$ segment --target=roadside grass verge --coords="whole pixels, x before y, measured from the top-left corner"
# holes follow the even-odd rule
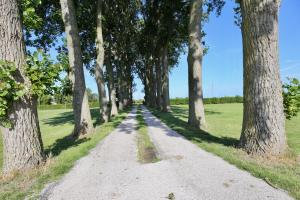
[[[300,117],[299,117],[287,122],[287,132],[288,142],[293,153],[287,157],[263,159],[249,155],[240,149],[236,148],[240,134],[242,122],[242,104],[220,104],[216,105],[205,105],[206,111],[206,117],[208,124],[208,131],[204,131],[190,127],[187,123],[188,115],[188,105],[172,106],[172,112],[164,113],[156,110],[150,109],[152,113],[160,119],[168,126],[182,135],[187,139],[209,152],[221,157],[225,160],[241,169],[248,171],[253,175],[266,181],[267,183],[276,188],[281,188],[289,192],[290,195],[297,199],[300,199],[300,163],[296,159],[296,155],[299,155],[299,145],[300,136],[299,132],[300,128]],[[291,137],[295,141],[291,141]]]
[[[24,172],[17,172],[13,173],[9,176],[0,176],[0,199],[15,200],[23,199],[26,197],[29,199],[38,199],[40,192],[45,186],[47,184],[58,180],[73,167],[76,161],[82,157],[88,154],[90,150],[94,147],[120,124],[126,117],[129,109],[121,113],[110,122],[105,124],[101,124],[95,128],[95,132],[83,138],[73,140],[68,137],[73,128],[73,117],[72,110],[47,110],[39,111],[39,116],[43,141],[44,141],[45,151],[49,157],[44,165],[36,169]],[[93,121],[97,123],[98,109],[93,109],[91,110]],[[2,144],[1,142],[0,147],[2,150]]]
[[[138,160],[142,163],[153,163],[159,161],[159,160],[156,155],[156,151],[157,152],[154,145],[151,140],[148,134],[148,129],[142,114],[141,108],[142,107],[138,106],[137,114],[136,118],[138,123],[137,128],[138,133],[137,136],[138,156]]]

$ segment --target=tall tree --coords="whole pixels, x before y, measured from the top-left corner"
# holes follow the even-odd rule
[[[240,140],[240,145],[248,152],[263,155],[268,154],[277,155],[282,153],[286,150],[285,119],[283,110],[282,87],[280,79],[278,47],[278,16],[280,0],[242,0],[240,2],[242,21],[243,52],[244,78],[244,108],[242,132]]]
[[[158,51],[159,52],[157,57],[156,55],[155,71],[156,73],[156,94],[157,92],[156,96],[157,100],[156,98],[156,105],[157,109],[161,110],[162,108],[162,83],[161,79],[162,75],[161,60],[162,55],[161,57],[160,55],[162,51],[160,48]]]
[[[29,94],[25,94],[24,96],[15,101],[10,102],[10,105],[7,112],[9,120],[11,123],[11,127],[7,128],[1,127],[4,146],[4,157],[3,172],[9,172],[15,169],[21,169],[33,167],[39,164],[43,161],[43,148],[40,131],[37,112],[37,99],[33,96]],[[17,69],[17,73],[15,73],[13,77],[16,82],[23,84],[26,88],[30,88],[31,86],[30,80],[25,75],[25,47],[23,38],[22,25],[18,2],[17,0],[0,0],[0,60],[6,62],[13,62]]]
[[[204,47],[203,49],[204,42],[202,42],[203,37],[205,34],[202,28],[204,22],[208,20],[210,13],[215,10],[218,17],[221,13],[222,8],[226,2],[223,0],[210,0],[206,1],[200,0],[192,0],[190,3],[190,9],[188,27],[189,52],[188,55],[188,69],[189,91],[189,117],[188,121],[191,126],[197,127],[201,129],[205,129],[206,125],[203,101],[202,78],[202,63],[204,52]]]
[[[116,100],[116,89],[115,82],[114,69],[112,64],[112,60],[111,49],[110,41],[109,40],[108,51],[107,66],[107,70],[109,81],[108,87],[109,89],[110,101],[111,105],[110,116],[114,116],[118,115],[118,110]]]
[[[97,3],[97,31],[96,29],[97,34],[96,39],[97,57],[95,69],[95,76],[98,89],[100,108],[100,115],[102,119],[104,122],[108,122],[109,119],[108,102],[106,95],[105,83],[104,74],[104,46],[103,42],[102,25],[102,0],[98,0]]]
[[[90,132],[92,128],[92,124],[91,117],[86,90],[86,88],[83,67],[82,54],[81,50],[79,34],[77,24],[74,5],[73,0],[60,0],[63,21],[64,21],[68,52],[72,85],[73,89],[73,105],[75,124],[73,135],[75,137]]]
[[[162,96],[162,111],[166,112],[170,110],[170,106],[169,91],[169,71],[168,52],[168,48],[166,45],[163,49],[162,60]]]
[[[139,76],[144,78],[145,90],[145,101],[147,105],[161,109],[167,112],[170,108],[169,93],[169,72],[171,68],[177,64],[179,52],[183,50],[182,48],[185,43],[187,37],[184,33],[187,31],[182,27],[186,27],[185,18],[188,3],[180,0],[173,1],[169,0],[162,1],[154,0],[148,0],[143,2],[142,11],[143,20],[140,41],[140,53],[144,58],[145,72],[146,76],[142,76],[139,72]]]
[[[190,7],[189,24],[189,41],[188,64],[188,72],[189,94],[189,117],[188,121],[190,125],[196,127],[201,128],[205,128],[206,125],[205,118],[203,101],[202,80],[202,66],[203,50],[201,42],[201,31],[202,9],[202,4],[203,4],[202,0],[193,0]]]

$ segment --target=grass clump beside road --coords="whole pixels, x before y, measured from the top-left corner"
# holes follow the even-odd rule
[[[37,169],[32,170],[25,173],[21,172],[17,172],[8,177],[0,176],[0,199],[15,200],[24,199],[25,197],[29,197],[29,199],[37,199],[40,192],[45,186],[46,184],[57,180],[60,178],[72,168],[77,160],[89,153],[89,150],[96,146],[99,142],[118,126],[127,115],[128,110],[121,113],[110,122],[105,124],[99,124],[98,115],[98,109],[91,109],[92,118],[96,126],[95,133],[89,135],[84,138],[73,140],[68,137],[73,129],[73,114],[72,110],[40,110],[39,115],[42,137],[44,144],[45,151],[48,156],[51,155],[52,157],[48,159],[46,164]],[[0,141],[0,150],[1,148],[0,157],[2,163],[2,141]]]
[[[150,138],[148,134],[148,129],[142,114],[141,108],[139,105],[137,112],[137,116],[136,118],[138,123],[137,128],[138,133],[137,136],[138,156],[139,161],[142,163],[151,163],[159,161],[159,160],[156,155],[156,151],[155,147]]]
[[[153,114],[159,118],[172,129],[176,131],[200,147],[221,157],[225,160],[241,169],[247,170],[253,175],[264,180],[269,184],[275,187],[281,188],[289,192],[289,194],[297,199],[300,199],[300,165],[298,158],[299,160],[300,148],[300,116],[287,121],[286,130],[289,147],[293,153],[290,157],[288,157],[277,159],[274,158],[266,159],[254,157],[249,155],[240,149],[236,148],[240,135],[242,124],[242,120],[243,104],[216,104],[212,105],[205,105],[205,113],[208,126],[208,130],[204,131],[190,127],[187,123],[188,117],[188,105],[172,106],[172,112],[165,113],[155,110],[151,110]]]

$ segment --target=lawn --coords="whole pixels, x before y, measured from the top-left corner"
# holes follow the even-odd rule
[[[168,113],[164,113],[154,110],[151,111],[171,128],[181,134],[200,147],[219,156],[240,168],[248,171],[255,176],[263,179],[274,187],[278,187],[286,190],[295,198],[300,199],[300,165],[296,158],[300,153],[300,116],[297,117],[287,122],[286,128],[288,143],[292,153],[287,157],[278,159],[272,158],[268,160],[251,156],[247,154],[243,151],[235,147],[238,142],[241,130],[242,120],[242,104],[209,104],[205,106],[206,119],[208,124],[208,128],[206,132],[193,128],[189,127],[187,123],[188,115],[188,105],[180,105],[172,106],[172,112]]]
[[[58,110],[40,110],[39,115],[42,137],[46,154],[51,157],[43,167],[33,170],[21,175],[18,173],[12,175],[12,177],[0,177],[0,199],[7,199],[11,200],[18,199],[24,199],[25,196],[29,196],[35,199],[37,194],[39,194],[40,190],[48,183],[59,179],[63,175],[70,170],[70,169],[79,158],[88,154],[89,150],[97,145],[97,143],[110,133],[126,116],[127,111],[124,112],[107,124],[99,124],[99,120],[97,119],[98,113],[98,109],[91,109],[92,117],[95,127],[96,125],[95,132],[87,137],[75,140],[72,140],[67,137],[72,131],[73,127],[73,117],[72,110],[65,110],[62,109]],[[1,168],[2,166],[2,138],[1,136],[0,145],[0,150]]]

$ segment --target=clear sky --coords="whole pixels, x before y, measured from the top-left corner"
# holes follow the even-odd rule
[[[235,6],[234,0],[227,0],[220,17],[216,17],[212,14],[208,23],[203,26],[207,35],[205,40],[209,47],[209,53],[204,57],[203,64],[203,81],[204,97],[223,96],[242,95],[243,88],[242,63],[242,41],[240,29],[234,23],[234,14],[233,9]],[[300,78],[300,0],[282,0],[279,22],[280,63],[281,75],[283,82],[287,76]],[[170,94],[171,98],[178,97],[188,97],[188,80],[186,55],[182,54],[180,58],[179,65],[170,72]],[[135,78],[137,85],[136,91],[134,94],[134,99],[142,99],[144,95],[142,91],[143,87],[139,79]],[[98,92],[95,81],[87,72],[85,72],[87,87],[91,88],[94,92]]]

